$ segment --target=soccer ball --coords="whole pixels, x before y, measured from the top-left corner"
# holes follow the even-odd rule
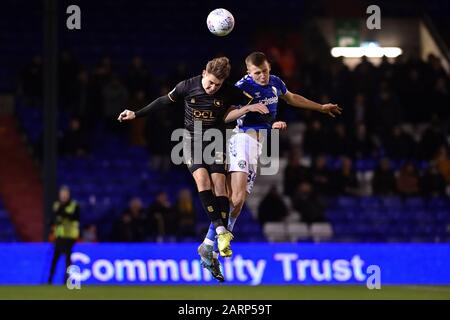
[[[228,10],[221,8],[214,10],[210,12],[207,18],[207,25],[210,32],[217,36],[225,36],[229,34],[233,30],[235,21],[233,16]]]

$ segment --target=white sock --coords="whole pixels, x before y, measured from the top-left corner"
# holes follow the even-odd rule
[[[230,216],[229,219],[228,225],[228,229],[230,232],[233,231],[235,223],[236,223],[237,218],[238,217],[234,218]]]
[[[214,245],[214,241],[209,240],[211,239],[205,238],[203,242],[205,245],[213,246]]]
[[[216,228],[216,232],[217,234],[221,234],[226,232],[226,230],[224,226],[220,226]]]

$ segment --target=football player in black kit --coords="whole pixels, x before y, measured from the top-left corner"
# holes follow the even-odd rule
[[[201,140],[203,132],[211,128],[224,129],[224,123],[233,121],[249,112],[268,113],[267,107],[261,103],[249,105],[251,98],[235,86],[224,82],[229,75],[231,67],[228,57],[220,57],[209,61],[201,75],[183,81],[177,84],[175,88],[166,95],[158,98],[143,108],[135,112],[125,109],[118,117],[119,121],[129,120],[147,115],[160,108],[169,107],[176,102],[184,101],[184,123],[187,134],[183,139],[184,145],[183,149],[185,161],[196,183],[202,205],[216,229],[219,252],[222,257],[229,257],[233,254],[230,245],[233,235],[226,229],[229,211],[229,202],[226,189],[226,169],[223,157],[217,159],[211,164],[207,164],[202,157],[199,162],[193,157],[195,145],[201,145],[201,155],[209,142],[202,142],[196,144],[195,141]],[[200,251],[199,253],[202,258],[202,265],[211,271],[214,277],[220,281],[224,281],[218,265],[218,260],[211,257],[205,257]],[[201,123],[201,132],[197,129]]]

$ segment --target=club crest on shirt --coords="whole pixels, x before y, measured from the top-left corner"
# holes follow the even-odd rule
[[[240,169],[244,169],[246,166],[246,161],[244,160],[240,160],[238,163],[238,165]]]
[[[221,107],[223,105],[223,101],[219,100],[214,99],[216,100],[214,100],[214,105],[217,107]]]

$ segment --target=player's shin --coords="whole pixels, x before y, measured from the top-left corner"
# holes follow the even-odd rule
[[[227,226],[227,229],[231,232],[233,231],[235,223],[236,223],[237,217],[234,217],[230,215]]]
[[[228,223],[229,214],[230,210],[230,205],[229,198],[226,196],[217,196],[216,198],[218,206],[218,209],[221,214],[222,221],[224,226],[227,227]]]
[[[225,233],[226,229],[222,221],[221,215],[218,209],[216,198],[211,190],[199,191],[199,195],[202,205],[204,209],[207,213],[210,219],[213,224],[217,234]]]

